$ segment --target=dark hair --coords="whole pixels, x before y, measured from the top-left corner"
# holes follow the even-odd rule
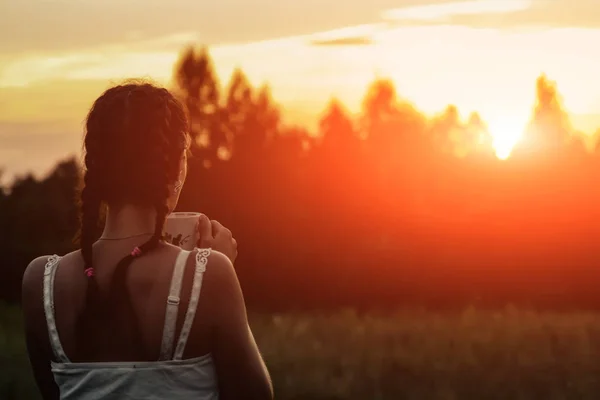
[[[110,88],[95,101],[87,117],[84,145],[85,155],[85,171],[80,201],[81,211],[80,245],[84,264],[84,271],[93,267],[92,245],[95,241],[101,205],[114,206],[132,204],[155,207],[156,211],[156,222],[153,236],[140,247],[143,255],[157,247],[161,239],[164,222],[167,212],[171,185],[179,178],[181,157],[188,146],[188,120],[183,106],[168,90],[146,83],[130,83]],[[126,297],[125,282],[127,268],[135,256],[127,255],[118,263],[113,277],[109,303],[117,305]],[[94,275],[89,277],[86,307],[98,306],[102,303]]]

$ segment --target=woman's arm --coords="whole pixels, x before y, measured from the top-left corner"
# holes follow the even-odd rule
[[[221,400],[237,399],[260,400],[273,400],[273,389],[267,369],[259,351],[249,326],[244,299],[238,279],[231,262],[226,256],[218,252],[213,252],[208,263],[207,280],[211,281],[210,297],[215,307],[213,319],[214,323],[215,337],[212,352],[216,366]]]
[[[49,341],[43,303],[43,276],[45,267],[48,257],[39,257],[30,263],[25,272],[22,283],[22,306],[24,315],[24,319],[26,343],[30,362],[36,382],[44,400],[59,400],[59,390],[54,380],[50,367],[50,363],[52,356],[52,352]]]

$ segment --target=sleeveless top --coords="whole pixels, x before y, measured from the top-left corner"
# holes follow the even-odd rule
[[[65,400],[75,399],[80,400],[113,399],[142,400],[166,399],[179,400],[189,399],[206,400],[215,400],[219,398],[216,372],[211,354],[196,358],[186,359],[182,358],[195,315],[210,249],[199,249],[196,255],[196,263],[191,296],[179,338],[175,341],[175,329],[179,305],[182,280],[186,262],[191,252],[182,250],[177,257],[173,272],[167,304],[159,360],[148,362],[105,362],[73,363],[69,361],[60,342],[55,321],[53,292],[55,274],[60,260],[59,256],[54,255],[49,258],[45,267],[43,287],[44,307],[51,347],[58,362],[51,362],[51,369],[60,391],[60,399]]]

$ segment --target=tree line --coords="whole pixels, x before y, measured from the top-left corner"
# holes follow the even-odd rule
[[[253,87],[240,68],[235,71],[225,87],[221,87],[207,49],[189,48],[183,51],[174,70],[174,91],[189,110],[193,143],[187,182],[182,193],[179,210],[204,212],[231,228],[239,242],[238,272],[250,307],[271,311],[337,308],[380,308],[416,305],[427,307],[458,307],[474,303],[495,306],[518,302],[538,307],[598,307],[600,296],[595,289],[597,252],[595,238],[600,231],[599,192],[596,184],[600,163],[599,151],[589,150],[570,123],[555,84],[542,75],[535,83],[536,99],[524,136],[507,160],[499,160],[494,153],[491,136],[485,122],[475,112],[464,122],[452,104],[437,116],[429,117],[399,96],[390,80],[376,80],[367,88],[360,113],[352,116],[338,99],[332,99],[320,117],[317,132],[283,122],[282,108],[272,97],[268,86]],[[29,260],[41,254],[64,253],[77,247],[72,241],[78,226],[76,198],[81,168],[74,157],[59,163],[43,180],[28,176],[18,178],[0,196],[0,250],[3,255],[0,297],[18,302],[20,278]]]

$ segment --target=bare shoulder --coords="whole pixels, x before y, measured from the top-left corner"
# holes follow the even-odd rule
[[[206,251],[208,250],[199,249],[196,258],[197,262],[204,262],[206,266],[205,275],[205,283],[211,283],[218,286],[223,285],[230,285],[238,282],[236,273],[233,264],[227,256],[220,252],[214,250]]]
[[[235,274],[234,270],[233,265],[227,256],[220,252],[215,250],[198,249],[200,256],[204,255],[206,257],[207,267],[207,272],[212,272],[217,275],[222,274],[226,275],[231,273]]]
[[[43,310],[42,301],[44,271],[46,265],[52,256],[41,256],[30,262],[25,271],[22,280],[21,302],[25,318],[26,326],[35,326],[42,321]]]
[[[228,257],[222,253],[214,250],[208,251],[200,249],[198,253],[197,260],[202,261],[202,256],[207,257],[203,260],[206,264],[206,269],[204,277],[203,292],[216,304],[223,306],[232,301],[239,300],[243,301],[239,281],[236,272],[232,263]]]
[[[29,263],[24,273],[22,281],[22,285],[23,293],[34,290],[41,284],[46,264],[53,256],[46,255],[38,257]]]
[[[23,295],[29,294],[33,294],[43,289],[42,288],[43,278],[46,265],[53,260],[58,260],[59,257],[55,255],[45,255],[36,258],[30,262],[25,271],[22,280],[22,287]],[[78,251],[75,251],[59,258],[61,259],[72,257]]]

